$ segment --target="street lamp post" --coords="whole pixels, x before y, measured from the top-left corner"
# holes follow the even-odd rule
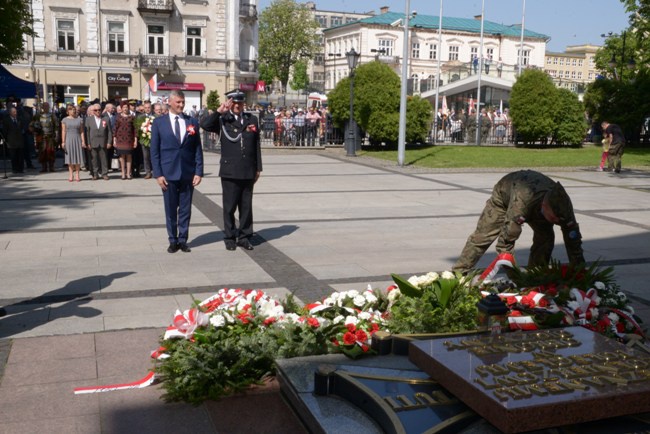
[[[615,34],[613,32],[609,32],[606,34],[601,34],[601,37],[605,38],[612,37],[622,37],[622,42],[621,61],[624,66],[626,65],[628,69],[632,70],[637,65],[631,55],[629,59],[626,64],[626,58],[625,54],[626,48],[626,36],[627,32],[623,31],[621,35]],[[616,78],[622,81],[624,73],[625,68],[620,68],[620,78],[618,75],[616,69],[617,66],[616,55],[614,52],[611,59],[608,64],[613,70],[615,78]]]
[[[355,69],[358,63],[360,57],[360,53],[357,53],[353,47],[346,54],[348,65],[350,69],[350,107],[347,137],[347,143],[346,156],[351,157],[356,156],[356,124],[353,111],[354,107],[354,83]]]

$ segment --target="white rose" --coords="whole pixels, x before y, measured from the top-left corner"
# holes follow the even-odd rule
[[[606,287],[604,283],[599,281],[598,281],[594,283],[594,287],[598,290],[604,290]]]
[[[366,301],[365,297],[361,295],[358,295],[353,298],[353,303],[355,306],[362,307],[365,305]]]
[[[412,285],[417,287],[418,286],[420,281],[419,276],[411,276],[408,280],[408,282]]]
[[[362,320],[369,320],[371,319],[373,315],[369,312],[361,312],[360,314],[359,312],[358,318]]]
[[[343,322],[345,318],[341,315],[337,315],[332,321],[333,324],[337,324]]]
[[[614,312],[610,312],[608,315],[608,318],[615,324],[619,321],[620,317],[615,313]]]
[[[621,302],[622,301],[626,301],[627,299],[627,298],[626,294],[622,292],[618,292],[617,295]]]
[[[395,300],[401,296],[401,291],[397,288],[396,288],[387,293],[387,298],[390,303],[394,303]]]
[[[366,302],[373,303],[377,302],[378,299],[377,298],[372,292],[366,292],[365,295]]]
[[[356,326],[359,320],[356,316],[355,316],[350,315],[345,318],[344,324],[352,324]]]

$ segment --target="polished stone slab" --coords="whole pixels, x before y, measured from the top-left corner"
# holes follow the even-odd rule
[[[640,354],[618,342],[581,327],[503,334],[498,336],[482,335],[436,339],[412,342],[409,351],[409,359],[467,405],[502,431],[511,433],[581,423],[610,417],[650,412],[650,358],[645,354]]]

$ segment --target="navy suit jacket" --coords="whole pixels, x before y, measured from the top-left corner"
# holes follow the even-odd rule
[[[192,180],[195,175],[204,177],[203,154],[199,131],[199,125],[196,120],[184,114],[180,116],[185,120],[187,130],[181,144],[175,137],[169,115],[161,116],[153,120],[150,151],[153,175],[156,178],[163,176],[169,181]]]

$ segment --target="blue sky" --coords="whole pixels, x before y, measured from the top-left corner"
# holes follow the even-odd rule
[[[549,51],[563,51],[567,45],[578,45],[588,43],[600,45],[604,42],[600,35],[611,31],[617,34],[628,26],[628,16],[620,0],[526,0],[525,26],[531,30],[548,35],[552,38],[546,46]],[[406,0],[323,0],[315,2],[317,9],[336,11],[361,12],[374,11],[378,14],[380,6],[389,6],[392,12],[405,12]],[[521,23],[523,0],[485,0],[485,19],[499,23],[512,24]],[[480,14],[482,0],[444,0],[443,5],[443,16],[451,16],[469,18]],[[422,14],[438,16],[441,0],[410,0],[410,9]],[[262,10],[270,4],[272,0],[259,0],[259,9]]]

